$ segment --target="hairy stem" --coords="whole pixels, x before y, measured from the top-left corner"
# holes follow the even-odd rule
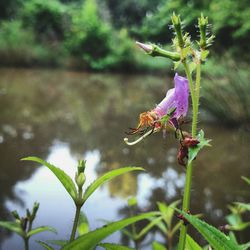
[[[190,71],[186,61],[185,60],[183,63],[185,70],[189,83],[190,90],[192,102],[192,112],[193,110],[192,119],[192,137],[195,137],[197,132],[198,110],[199,112],[199,101],[200,79],[200,75],[201,73],[200,64],[197,65],[196,74],[196,82],[195,87],[194,87]],[[192,183],[192,172],[193,168],[192,163],[191,163],[187,165],[186,170],[186,178],[184,192],[182,208],[183,211],[188,212],[190,208],[191,187]],[[185,246],[186,237],[187,231],[187,226],[183,224],[181,225],[179,242],[178,246],[178,250],[184,250]]]

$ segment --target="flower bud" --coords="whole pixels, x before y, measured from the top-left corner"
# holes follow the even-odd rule
[[[178,61],[180,60],[180,56],[179,53],[175,52],[171,52],[163,49],[156,45],[152,44],[153,45],[148,44],[145,44],[138,42],[135,43],[149,55],[154,57],[156,56],[165,57],[170,59],[174,61]]]
[[[200,18],[198,18],[198,23],[200,34],[200,41],[199,43],[201,48],[204,49],[205,49],[207,45],[206,42],[206,33],[208,22],[208,17],[204,17],[202,13]]]
[[[41,205],[37,202],[35,202],[33,206],[32,213],[32,218],[35,218],[37,212],[39,208],[39,205]]]
[[[84,160],[79,160],[78,163],[78,175],[80,173],[84,173],[86,165],[86,161]]]
[[[153,50],[153,46],[148,44],[141,43],[137,41],[136,40],[136,44],[147,53],[151,53]]]
[[[26,214],[27,218],[30,218],[31,217],[31,213],[30,213],[29,209],[26,209]]]
[[[15,219],[20,220],[20,217],[17,211],[15,210],[11,212],[12,215]]]
[[[75,181],[79,188],[81,189],[85,182],[86,178],[84,173],[76,173],[75,177]]]
[[[183,48],[184,46],[184,41],[182,31],[181,22],[180,15],[176,16],[174,12],[171,18],[174,29],[175,30],[178,41],[180,47]]]

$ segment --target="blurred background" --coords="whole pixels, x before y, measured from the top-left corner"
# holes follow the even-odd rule
[[[164,97],[167,89],[173,86],[173,65],[166,59],[148,57],[134,45],[134,41],[150,42],[158,44],[167,49],[171,49],[172,31],[169,27],[172,11],[181,14],[186,29],[194,40],[197,35],[195,26],[200,12],[209,17],[211,31],[216,35],[208,60],[203,67],[202,97],[199,128],[204,128],[206,137],[211,138],[213,147],[205,149],[196,161],[193,186],[192,213],[205,213],[204,219],[216,226],[225,224],[225,217],[228,213],[227,205],[234,201],[250,202],[250,193],[246,184],[241,180],[241,176],[250,176],[249,160],[250,131],[250,73],[249,69],[250,9],[248,0],[189,0],[128,0],[124,1],[106,0],[0,0],[0,171],[0,220],[10,219],[10,211],[16,209],[24,213],[26,207],[31,207],[35,200],[41,203],[36,225],[52,225],[59,231],[57,236],[46,233],[39,235],[37,239],[65,239],[69,237],[68,226],[73,220],[74,206],[58,182],[47,169],[27,163],[20,162],[20,158],[31,155],[43,158],[60,167],[73,176],[78,159],[87,159],[87,173],[88,183],[106,171],[129,165],[142,166],[148,171],[144,173],[127,174],[105,186],[90,199],[83,210],[88,217],[91,229],[103,225],[103,220],[116,220],[129,215],[126,198],[137,195],[140,212],[156,208],[156,201],[164,201],[168,203],[181,197],[185,178],[184,171],[176,162],[177,144],[172,135],[164,139],[161,134],[152,136],[137,146],[129,148],[122,142],[127,128],[136,126],[139,113],[150,109]],[[20,249],[21,239],[0,229],[0,249]],[[153,230],[141,249],[151,249],[146,243],[154,239],[164,242],[164,238],[157,232]],[[118,233],[110,237],[110,241],[123,243],[129,245],[128,239]],[[241,233],[242,243],[249,239],[249,232]],[[40,249],[34,240],[32,240],[32,249]]]

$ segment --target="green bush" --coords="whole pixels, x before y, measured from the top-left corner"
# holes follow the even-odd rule
[[[29,28],[23,29],[20,21],[4,21],[0,23],[0,49],[1,65],[22,66],[51,65],[58,64],[58,57],[55,57],[55,53],[51,53],[49,49],[36,43],[33,32]]]
[[[23,23],[24,27],[28,27],[32,29],[35,34],[37,39],[46,42],[62,41],[64,37],[65,30],[67,30],[68,26],[68,22],[69,20],[67,12],[67,7],[63,4],[56,0],[51,0],[47,1],[41,0],[30,0],[25,3],[21,12],[21,16]]]
[[[125,29],[117,32],[114,31],[109,23],[102,20],[98,11],[98,6],[95,0],[86,0],[80,8],[76,8],[72,10],[72,20],[70,32],[68,32],[66,41],[65,43],[67,48],[72,55],[82,58],[88,68],[99,70],[115,68],[119,68],[130,65],[133,61],[132,46],[131,42]]]

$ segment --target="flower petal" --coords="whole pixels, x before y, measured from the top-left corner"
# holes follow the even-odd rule
[[[188,111],[188,103],[189,91],[188,80],[185,78],[180,76],[176,73],[175,78],[174,76],[175,86],[175,103],[176,111],[174,116],[177,118],[178,118],[181,116],[186,116],[186,115]]]

